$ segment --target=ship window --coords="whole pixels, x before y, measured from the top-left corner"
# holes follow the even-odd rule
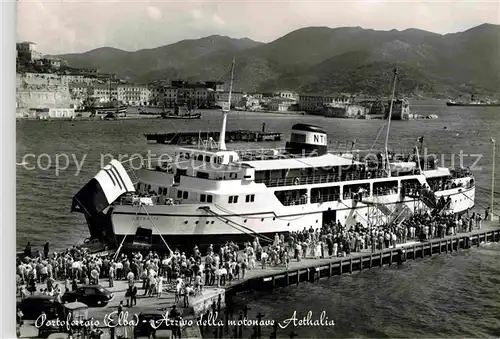
[[[212,159],[213,163],[217,163],[217,157],[213,157],[213,159],[212,157],[213,161]]]
[[[386,181],[384,182],[375,182],[373,185],[373,195],[376,196],[387,195],[392,194],[396,194],[398,189],[398,182],[396,181]]]
[[[198,160],[199,161],[203,161],[203,155],[198,155],[197,161]]]
[[[198,178],[207,179],[209,178],[209,174],[205,172],[197,171],[196,176]]]
[[[290,142],[303,143],[307,142],[306,141],[306,135],[300,134],[292,133],[290,138]]]
[[[238,196],[230,196],[228,200],[229,203],[237,203],[238,201]]]
[[[254,202],[255,195],[251,194],[253,195],[246,195],[246,200],[247,204],[249,202]]]
[[[180,198],[178,199],[182,198],[182,192],[183,191],[179,190],[177,192],[177,198]]]
[[[205,194],[201,194],[200,196],[200,200],[201,202],[205,202],[206,200],[206,195]]]
[[[210,203],[212,202],[212,195],[207,195],[207,202]]]
[[[340,187],[336,186],[331,186],[329,187],[324,187],[312,188],[311,191],[311,203],[318,203],[330,201],[338,201],[340,198]]]
[[[186,153],[185,156],[186,159],[190,159],[190,154],[188,153]]]
[[[343,199],[360,199],[364,197],[368,197],[370,194],[370,184],[366,183],[367,184],[362,184],[348,185],[344,186],[343,195]]]
[[[209,163],[210,161],[210,156],[205,156],[205,162]]]
[[[228,201],[228,203],[233,203],[233,196],[229,196]]]
[[[188,193],[189,192],[185,191],[184,190],[182,198],[185,199],[189,198],[188,197]]]
[[[281,203],[285,206],[297,205],[306,204],[308,199],[307,194],[307,189],[296,189],[292,190],[280,191],[275,191],[274,193],[275,195]]]
[[[229,163],[232,163],[233,161],[233,155],[230,155],[229,158]]]

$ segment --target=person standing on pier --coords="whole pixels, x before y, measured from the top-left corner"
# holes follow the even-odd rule
[[[490,207],[487,207],[485,210],[484,219],[485,221],[489,221],[490,219]]]
[[[31,257],[32,255],[32,251],[30,242],[28,242],[25,248],[24,253],[25,257]]]
[[[160,275],[158,279],[157,290],[157,297],[160,298],[163,290],[163,276]]]
[[[47,259],[49,254],[49,242],[46,242],[44,246],[44,259]]]
[[[476,227],[479,229],[481,229],[481,224],[482,218],[480,213],[478,213],[476,217]]]
[[[120,316],[123,312],[123,301],[121,300],[117,308],[117,315]]]
[[[168,317],[173,324],[171,328],[172,328],[172,337],[173,339],[177,338],[181,339],[181,334],[180,321],[181,316],[180,312],[176,309],[175,303],[172,307],[171,311],[169,313]]]
[[[108,272],[109,280],[109,288],[114,287],[114,283],[115,273],[114,265],[110,265],[109,274]]]

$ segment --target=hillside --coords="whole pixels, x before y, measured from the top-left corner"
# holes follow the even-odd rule
[[[129,52],[113,48],[104,47],[80,54],[74,54],[58,55],[58,57],[67,61],[69,66],[73,67],[92,68],[97,68],[102,72],[116,73],[120,77],[132,81],[136,81],[141,78],[148,80],[155,77],[155,73],[167,70],[171,72],[177,69],[184,73],[183,69],[186,65],[195,61],[200,61],[204,58],[210,57],[214,53],[221,53],[229,55],[236,53],[240,51],[260,45],[260,43],[247,38],[239,39],[235,39],[218,35],[212,35],[205,38],[185,40],[172,44],[152,49],[146,49],[133,52]],[[144,77],[148,73],[152,75]]]
[[[235,89],[250,91],[264,91],[285,88],[305,92],[333,92],[342,91],[381,94],[388,91],[393,67],[398,66],[401,73],[399,91],[409,95],[454,96],[459,93],[498,94],[500,86],[500,25],[484,24],[463,32],[443,35],[416,29],[380,31],[358,27],[331,28],[323,27],[311,27],[299,29],[269,43],[260,43],[247,39],[232,39],[227,37],[215,36],[192,40],[184,40],[177,43],[153,49],[129,52],[108,48],[103,48],[85,53],[59,56],[75,67],[96,67],[105,72],[115,72],[121,77],[134,81],[146,82],[152,80],[181,78],[189,80],[214,79],[227,80],[231,58],[236,57]]]

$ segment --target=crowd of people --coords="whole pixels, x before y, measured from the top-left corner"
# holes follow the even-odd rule
[[[133,307],[137,304],[138,287],[136,283],[140,283],[143,291],[142,297],[160,298],[167,293],[173,293],[177,303],[184,297],[184,307],[189,306],[189,297],[202,293],[204,286],[223,286],[235,280],[244,279],[247,271],[259,268],[264,269],[270,266],[288,266],[292,260],[299,261],[309,258],[327,258],[343,256],[349,256],[351,252],[366,250],[376,251],[412,241],[421,241],[469,231],[481,227],[482,217],[479,213],[456,215],[432,215],[424,213],[410,215],[403,223],[368,227],[360,223],[350,226],[343,225],[340,221],[325,224],[319,229],[305,228],[301,231],[291,233],[287,236],[275,234],[274,240],[257,235],[252,242],[245,243],[242,248],[235,243],[229,242],[217,249],[210,245],[204,255],[196,245],[190,254],[176,250],[170,253],[162,255],[156,252],[143,253],[137,252],[127,254],[100,256],[90,254],[88,250],[80,246],[74,246],[61,252],[50,252],[47,242],[42,252],[38,251],[33,255],[31,245],[27,244],[23,258],[17,258],[17,278],[18,292],[21,298],[38,293],[47,294],[60,301],[62,294],[66,291],[74,290],[80,285],[99,284],[104,285],[103,280],[108,282],[108,287],[113,287],[115,280],[124,280],[128,282],[128,289],[125,295],[128,307]],[[43,284],[44,288],[37,292],[37,284]],[[484,216],[487,220],[489,213],[487,209]]]

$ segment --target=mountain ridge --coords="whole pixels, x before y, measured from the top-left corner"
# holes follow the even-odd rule
[[[116,73],[120,77],[130,81],[148,82],[153,80],[182,78],[187,80],[228,79],[228,68],[232,59],[236,57],[235,90],[260,91],[287,88],[299,91],[329,92],[334,91],[369,92],[365,94],[378,94],[381,84],[390,82],[390,69],[397,65],[409,78],[399,86],[400,91],[408,95],[427,95],[449,96],[461,93],[498,93],[500,88],[500,25],[482,24],[462,32],[441,34],[414,28],[384,31],[354,27],[329,28],[324,26],[299,28],[268,43],[262,43],[246,38],[236,39],[219,35],[211,35],[203,38],[182,40],[173,44],[131,52],[106,47],[79,54],[58,55],[74,67],[95,67],[104,72]]]

